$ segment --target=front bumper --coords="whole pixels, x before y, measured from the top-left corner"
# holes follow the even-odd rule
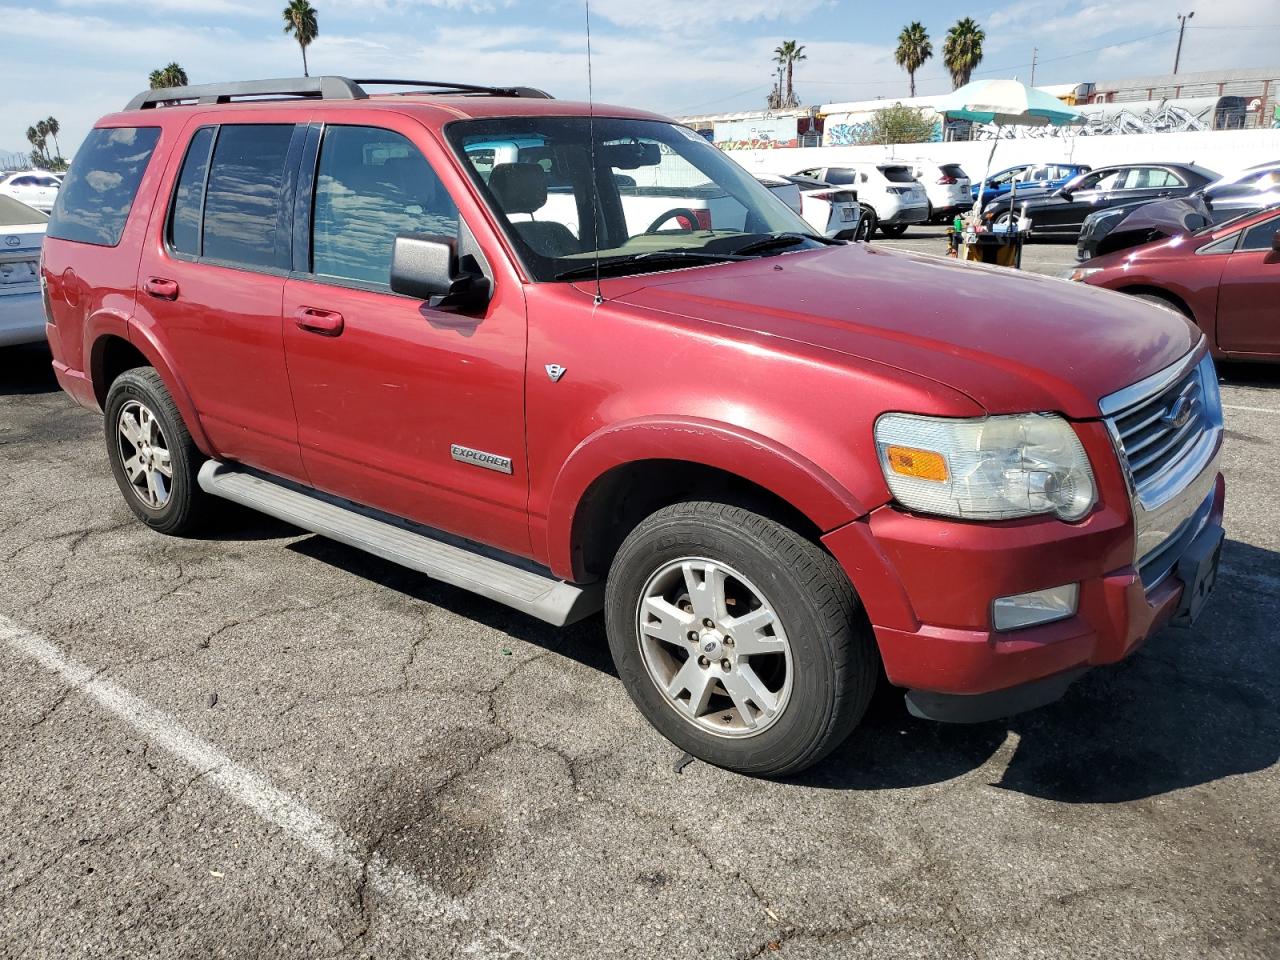
[[[824,538],[863,599],[875,633],[889,681],[912,691],[913,712],[942,719],[991,719],[1057,699],[1073,677],[1090,667],[1120,661],[1183,611],[1185,565],[1153,586],[1145,586],[1135,563],[1133,522],[1124,480],[1114,459],[1092,455],[1110,450],[1100,423],[1081,431],[1099,482],[1100,507],[1078,524],[1041,519],[984,524],[913,515],[888,505]],[[1056,622],[1009,632],[995,632],[991,622],[992,599],[1069,583],[1080,583],[1077,614]],[[1225,487],[1215,461],[1203,479],[1209,485],[1199,527],[1207,536],[1220,535]]]

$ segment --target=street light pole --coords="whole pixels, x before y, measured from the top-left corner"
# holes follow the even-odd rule
[[[1180,61],[1180,57],[1186,25],[1187,21],[1194,17],[1194,11],[1192,11],[1184,16],[1180,14],[1176,16],[1180,23],[1179,34],[1173,70],[1173,74],[1177,75]]]

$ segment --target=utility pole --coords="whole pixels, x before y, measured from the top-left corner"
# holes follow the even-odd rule
[[[1194,10],[1184,16],[1178,13],[1177,18],[1180,24],[1178,41],[1175,56],[1175,61],[1173,69],[1173,74],[1177,74],[1180,62],[1180,57],[1186,25],[1186,22],[1194,17]]]
[[[1035,83],[1035,77],[1038,54],[1038,47],[1033,47],[1033,55],[1031,65],[1030,86],[1034,87]]]

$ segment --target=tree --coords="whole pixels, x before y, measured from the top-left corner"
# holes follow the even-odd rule
[[[291,0],[283,11],[284,33],[295,37],[301,49],[304,66],[304,76],[309,76],[307,62],[306,49],[318,35],[317,10],[306,0]]]
[[[162,69],[153,70],[149,76],[150,89],[158,89],[186,86],[189,82],[187,73],[177,62],[171,62]]]
[[[57,135],[60,131],[60,125],[56,118],[49,116],[45,122],[49,136],[53,137],[55,155],[57,162],[61,160],[60,146],[57,141]]]
[[[43,168],[49,166],[49,159],[46,153],[47,137],[47,125],[45,121],[40,121],[37,125],[29,127],[26,132],[27,139],[33,148],[31,155],[31,166],[39,168]]]
[[[807,59],[803,45],[799,45],[793,40],[787,40],[775,49],[774,63],[779,65],[780,72],[785,70],[785,91],[779,90],[780,107],[792,108],[798,106],[799,102],[795,95],[793,85],[794,63]]]
[[[931,141],[935,132],[935,121],[925,116],[922,109],[897,103],[892,106],[875,111],[863,142],[885,144],[921,143]]]
[[[973,71],[980,63],[983,57],[982,45],[985,39],[985,33],[973,19],[967,17],[960,20],[949,29],[943,48],[944,63],[951,75],[954,87],[959,88],[969,82]]]
[[[915,74],[933,54],[930,39],[923,25],[916,20],[903,29],[899,35],[895,58],[897,65],[906,70],[909,76],[910,96],[914,98],[916,94]]]

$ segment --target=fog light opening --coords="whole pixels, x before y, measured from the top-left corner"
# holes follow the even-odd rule
[[[1068,618],[1076,614],[1078,606],[1079,583],[1065,585],[999,598],[994,601],[992,617],[995,630],[1003,632],[1041,625]]]

